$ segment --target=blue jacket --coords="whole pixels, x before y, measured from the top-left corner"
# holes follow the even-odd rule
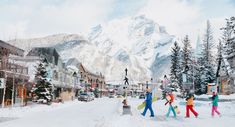
[[[152,93],[147,92],[146,96],[146,100],[144,101],[146,101],[146,105],[151,105],[152,103]]]

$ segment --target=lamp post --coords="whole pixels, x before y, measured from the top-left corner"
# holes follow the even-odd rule
[[[152,89],[154,88],[153,83],[153,78],[151,78],[150,81],[151,81],[151,85]]]
[[[146,81],[146,89],[148,89],[148,81]]]
[[[6,70],[4,73],[5,77],[4,75],[5,79],[5,80],[3,88],[3,94],[2,103],[2,107],[3,109],[5,105],[4,101],[5,102],[6,86],[7,78]]]

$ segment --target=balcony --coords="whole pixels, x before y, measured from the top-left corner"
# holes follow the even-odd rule
[[[2,61],[0,59],[0,71],[2,71],[2,70],[11,72],[21,74],[27,75],[28,73],[28,68],[20,65],[9,62],[6,63],[4,67],[4,65]]]

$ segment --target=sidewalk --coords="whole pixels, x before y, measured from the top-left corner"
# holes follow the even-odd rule
[[[232,95],[219,95],[219,102],[230,102],[235,101],[235,94],[230,94]],[[196,94],[195,99],[195,100],[202,101],[210,101],[212,100],[208,98],[212,97],[212,95],[208,95],[204,94],[204,95],[197,96]]]

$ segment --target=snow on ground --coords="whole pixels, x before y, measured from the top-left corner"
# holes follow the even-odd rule
[[[194,118],[193,116],[190,118],[184,118],[185,112],[184,100],[179,99],[175,101],[175,105],[179,105],[181,113],[175,120],[173,117],[167,118],[165,117],[168,107],[164,105],[165,101],[164,100],[160,100],[154,103],[153,106],[156,117],[150,118],[148,112],[145,117],[140,115],[141,111],[136,109],[137,105],[141,103],[143,100],[135,98],[128,98],[128,102],[131,106],[132,111],[132,115],[122,115],[122,99],[114,98],[100,98],[88,103],[75,101],[71,102],[67,102],[63,104],[54,104],[50,106],[44,105],[35,105],[27,107],[20,108],[20,107],[9,109],[0,109],[0,117],[6,117],[17,118],[10,121],[0,122],[0,127],[22,127],[20,126],[29,127],[64,127],[68,126],[85,127],[157,127],[222,127],[233,127],[235,118],[235,102],[223,102],[219,103],[219,110],[222,114],[222,117],[218,117],[212,118],[210,114],[211,108],[208,102],[199,101],[195,101],[195,108],[199,114],[199,118]]]
[[[219,99],[235,99],[235,94],[230,94],[232,95],[219,95]],[[204,95],[196,96],[194,97],[198,98],[203,98],[207,99],[213,95],[202,94]]]

